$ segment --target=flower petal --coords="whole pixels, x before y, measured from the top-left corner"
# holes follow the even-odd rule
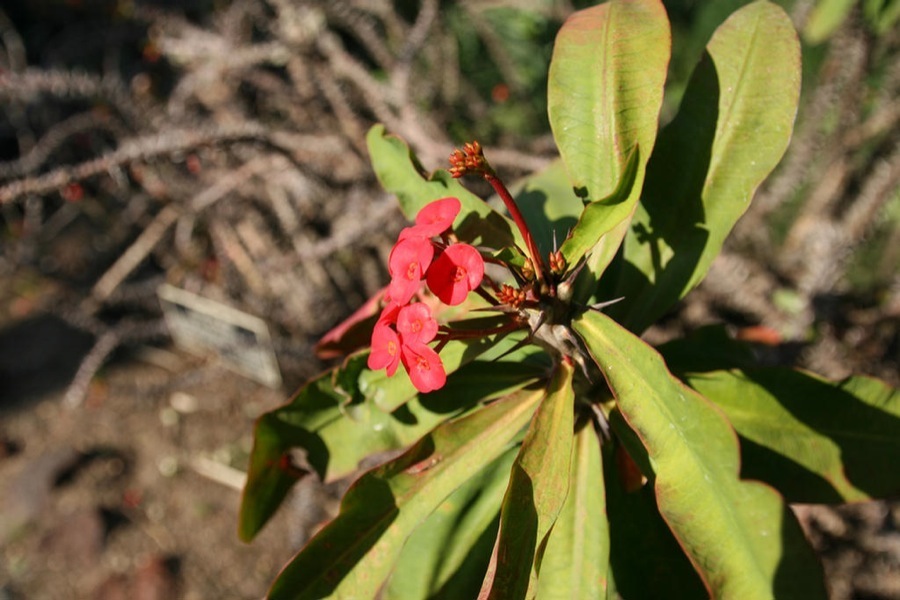
[[[453,222],[460,211],[461,205],[460,201],[454,197],[448,197],[436,200],[423,207],[416,216],[414,229],[422,235],[426,237],[431,237],[439,235],[452,226]]]
[[[392,301],[400,305],[407,304],[418,289],[419,284],[432,261],[434,253],[434,248],[429,240],[421,237],[409,237],[400,241],[393,247],[389,259],[389,269],[392,279],[389,288],[389,294]]]
[[[438,354],[432,349],[424,344],[419,343],[403,344],[401,351],[403,365],[407,371],[413,384],[420,393],[427,393],[442,388],[446,382],[446,373],[442,362]]]
[[[484,262],[479,252],[472,246],[460,243],[451,245],[436,259],[427,272],[427,283],[430,290],[443,302],[449,305],[456,305],[462,303],[469,292],[480,285],[484,274]]]
[[[431,310],[426,304],[419,302],[403,307],[397,315],[397,329],[401,337],[401,341],[405,345],[413,343],[427,343],[434,339],[438,330],[438,325],[432,314]]]
[[[400,339],[397,333],[390,327],[386,325],[376,325],[373,331],[371,349],[367,362],[368,367],[373,370],[386,369],[387,376],[393,376],[400,362],[402,352]]]

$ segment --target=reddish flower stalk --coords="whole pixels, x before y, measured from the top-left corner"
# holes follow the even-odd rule
[[[538,282],[543,282],[545,265],[532,235],[524,218],[509,191],[496,174],[483,155],[483,149],[477,141],[464,144],[463,150],[455,149],[449,159],[451,164],[450,173],[455,178],[459,178],[468,173],[479,173],[491,185],[503,202],[526,244],[526,249],[533,263],[536,267],[535,272]]]

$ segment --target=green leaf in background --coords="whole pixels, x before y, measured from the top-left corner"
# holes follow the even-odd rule
[[[456,420],[442,424],[399,457],[366,473],[351,486],[343,498],[339,515],[321,530],[282,571],[269,592],[271,600],[334,597],[374,598],[385,583],[407,539],[417,527],[459,487],[505,452],[520,430],[528,421],[546,392],[540,389],[519,392],[490,404]]]
[[[548,387],[547,394],[532,420],[512,469],[509,485],[501,507],[500,528],[493,556],[479,597],[512,600],[534,596],[546,537],[564,504],[569,486],[569,475],[573,442],[574,415],[573,366],[564,362],[559,365]]]
[[[544,600],[567,600],[583,598],[604,598],[608,590],[609,536],[603,480],[604,476],[599,438],[590,423],[585,421],[575,435],[569,478],[569,491],[565,502],[547,539],[538,576],[537,598]]]
[[[863,13],[877,35],[883,35],[889,32],[897,23],[900,18],[900,0],[864,0],[863,5]]]
[[[403,213],[412,221],[422,207],[434,200],[449,196],[459,198],[462,208],[454,224],[454,229],[461,240],[475,244],[488,240],[492,246],[509,246],[516,242],[521,247],[526,247],[520,234],[508,219],[493,209],[481,199],[469,191],[446,171],[440,170],[434,172],[430,177],[426,177],[407,144],[398,137],[386,133],[383,125],[376,124],[367,133],[367,143],[373,168],[382,187],[389,192],[397,195]]]
[[[738,10],[717,29],[690,81],[677,116],[662,132],[648,165],[643,194],[624,245],[624,259],[612,297],[624,296],[627,300],[609,308],[608,314],[638,333],[662,316],[671,306],[702,280],[732,227],[748,207],[755,190],[780,160],[789,142],[798,103],[800,79],[800,47],[790,19],[779,6],[759,0]]]
[[[721,371],[692,375],[687,378],[688,384],[720,407],[742,438],[742,471],[744,475],[765,481],[783,493],[790,502],[823,503],[856,501],[900,495],[900,471],[897,467],[897,459],[900,455],[900,392],[877,380],[864,377],[853,377],[836,384],[811,374],[784,368],[739,371]]]
[[[818,44],[829,38],[847,18],[857,0],[818,0],[810,13],[803,30],[803,34],[806,41],[811,44]]]
[[[591,225],[578,225],[584,230],[578,236],[598,240],[631,215],[638,199],[646,162],[654,144],[670,52],[671,39],[668,20],[659,0],[612,1],[576,12],[567,19],[557,36],[549,72],[548,91],[548,112],[554,137],[576,193],[587,202],[599,204],[592,211]],[[629,197],[605,201],[626,178],[630,161],[636,154],[638,163]],[[583,240],[564,245],[563,252],[570,265],[582,258],[585,244]],[[623,231],[605,246],[610,259],[621,241]]]
[[[500,506],[509,480],[510,470],[518,449],[512,446],[508,451],[458,489],[420,525],[406,543],[383,595],[384,600],[411,600],[421,598],[473,598],[477,596],[486,566],[490,558],[498,526]]]
[[[774,490],[763,483],[739,480],[739,454],[736,436],[722,414],[707,400],[672,376],[658,353],[603,313],[588,311],[573,323],[600,368],[616,398],[618,409],[645,447],[654,472],[654,487],[659,510],[714,598],[794,598],[806,600],[826,597],[821,569],[791,511]]]

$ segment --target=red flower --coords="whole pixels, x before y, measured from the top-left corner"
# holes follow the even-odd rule
[[[414,227],[404,229],[399,236],[401,240],[414,235],[430,238],[441,234],[451,227],[461,208],[460,201],[454,197],[446,197],[432,202],[420,209],[416,217]]]
[[[388,290],[391,300],[400,305],[407,304],[419,288],[421,281],[433,258],[434,248],[428,239],[415,236],[401,240],[393,247],[389,259],[389,271],[392,278]]]
[[[419,392],[426,393],[439,389],[446,384],[446,374],[440,357],[434,350],[422,343],[402,344],[401,351],[401,359],[413,384]]]
[[[373,332],[371,348],[367,363],[370,369],[375,370],[385,368],[388,376],[393,376],[399,364],[401,357],[401,342],[399,336],[389,325],[377,324]]]
[[[484,274],[484,262],[479,252],[473,247],[467,244],[459,243],[447,247],[428,270],[427,277],[427,283],[430,290],[444,303],[450,305],[461,304],[469,292],[480,285]]]
[[[403,345],[418,343],[424,344],[433,340],[437,333],[438,329],[437,321],[433,317],[428,306],[421,302],[409,305],[400,309],[397,319],[397,329],[401,337]]]

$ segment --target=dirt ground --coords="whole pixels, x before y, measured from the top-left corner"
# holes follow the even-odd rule
[[[243,467],[252,442],[253,418],[284,401],[285,393],[251,382],[209,361],[175,351],[157,350],[155,358],[125,358],[115,361],[92,383],[84,406],[72,410],[62,405],[62,389],[23,400],[16,408],[0,410],[0,598],[36,598],[260,598],[284,561],[290,556],[298,535],[284,510],[251,546],[240,543],[236,535],[240,473],[228,467]]]

